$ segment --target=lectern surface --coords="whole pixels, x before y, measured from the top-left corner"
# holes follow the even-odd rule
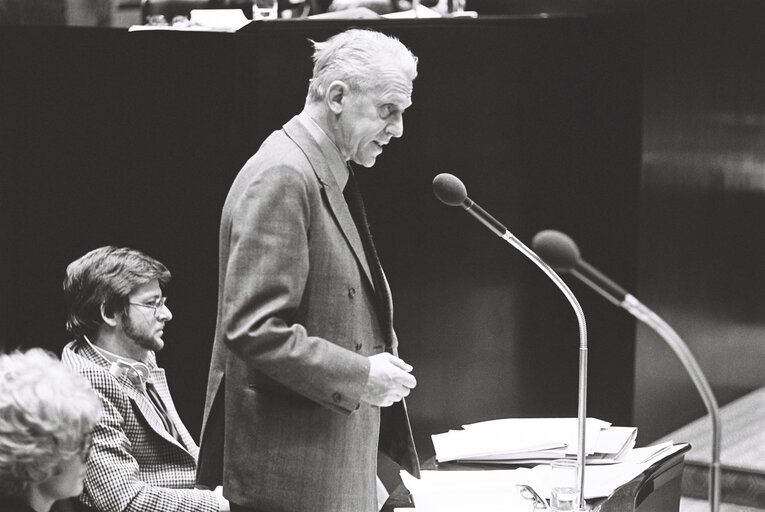
[[[690,449],[690,445],[684,443],[682,449],[671,456],[652,465],[641,474],[626,484],[620,487],[608,498],[588,502],[589,510],[596,512],[670,512],[679,510],[680,496],[680,485],[685,454]],[[444,463],[438,464],[434,459],[430,459],[423,464],[423,469],[443,471],[456,470],[484,470],[499,469],[494,465]],[[383,508],[383,512],[392,512],[397,508],[414,508],[411,496],[403,485],[394,490]],[[512,466],[501,466],[505,469]]]

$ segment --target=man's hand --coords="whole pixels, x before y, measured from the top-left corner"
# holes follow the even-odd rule
[[[365,389],[360,398],[370,404],[382,407],[387,407],[407,396],[416,385],[416,379],[410,373],[414,367],[389,353],[385,352],[369,357],[370,371]]]
[[[223,490],[222,486],[219,486],[214,489],[214,492],[219,502],[219,512],[230,512],[230,505],[227,499],[223,495]]]

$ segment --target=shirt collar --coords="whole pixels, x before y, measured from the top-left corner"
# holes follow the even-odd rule
[[[340,189],[343,190],[349,178],[349,172],[346,160],[343,157],[338,147],[321,127],[303,110],[297,117],[300,122],[319,146],[322,153],[326,159],[330,169]]]
[[[109,363],[116,362],[122,362],[131,365],[135,363],[142,363],[150,367],[152,366],[150,361],[140,361],[127,357],[118,355],[111,352],[92,343],[86,335],[83,335],[85,342],[92,348],[104,359]]]

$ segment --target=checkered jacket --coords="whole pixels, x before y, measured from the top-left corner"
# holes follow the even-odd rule
[[[88,463],[84,490],[78,501],[87,509],[108,512],[218,512],[219,501],[212,491],[194,489],[198,447],[182,422],[174,406],[163,369],[158,368],[152,354],[150,363],[151,379],[182,439],[183,445],[168,433],[146,392],[124,375],[115,377],[109,370],[111,363],[86,342],[74,341],[66,345],[62,353],[62,362],[87,378],[103,403],[103,413],[93,433],[93,448]]]

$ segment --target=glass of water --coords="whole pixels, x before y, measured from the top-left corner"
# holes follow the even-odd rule
[[[550,507],[552,512],[564,512],[577,511],[579,503],[579,495],[577,491],[577,474],[578,464],[576,460],[570,459],[556,459],[551,462],[551,496]]]
[[[278,15],[278,0],[253,0],[253,19],[255,20],[259,19],[270,20],[277,19]]]

